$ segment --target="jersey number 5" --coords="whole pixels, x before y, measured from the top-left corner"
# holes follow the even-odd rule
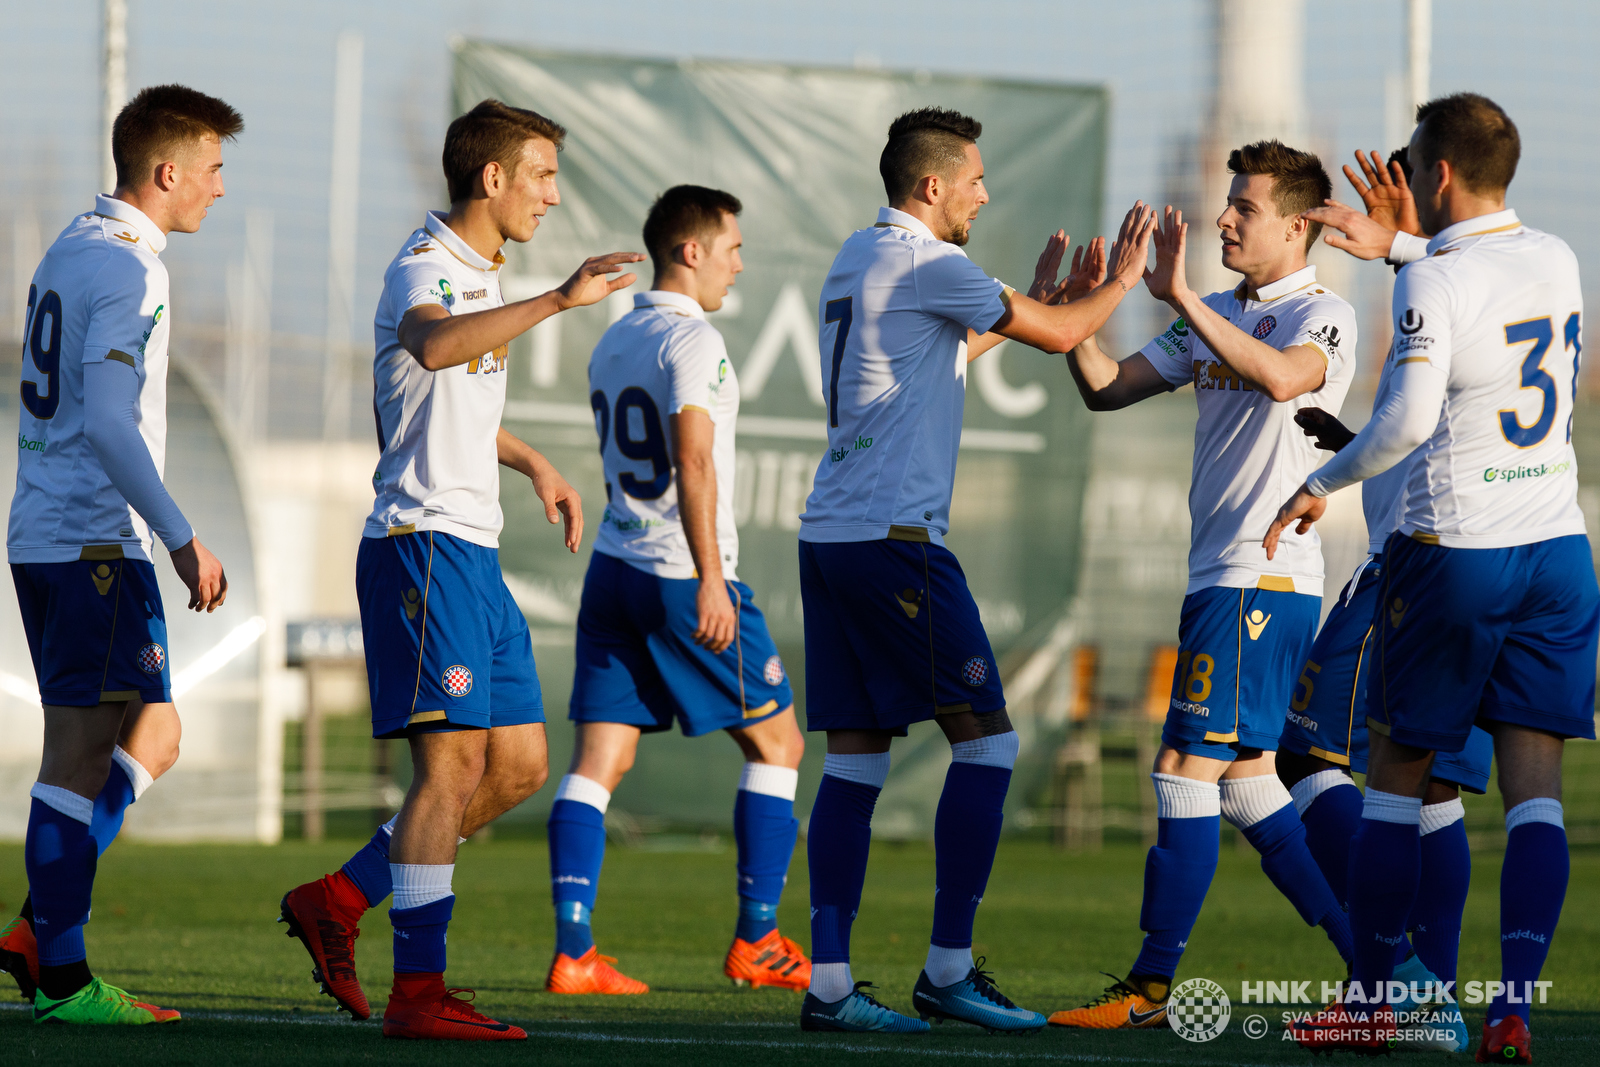
[[[838,385],[842,361],[853,316],[853,297],[843,297],[828,302],[825,307],[825,323],[839,322],[833,349],[828,401],[830,427],[838,427]]]
[[[591,406],[596,415],[602,455],[604,451],[608,429],[614,426],[616,444],[619,452],[627,459],[650,462],[652,469],[650,481],[642,480],[630,472],[621,472],[618,481],[623,491],[636,499],[651,500],[661,497],[671,484],[672,466],[661,418],[655,402],[643,388],[629,386],[620,393],[615,405],[614,417],[608,410],[605,394],[597,389],[591,395]],[[637,410],[644,437],[632,437],[629,416],[630,410]]]
[[[1500,409],[1498,413],[1502,434],[1509,443],[1519,448],[1531,448],[1544,441],[1554,424],[1558,405],[1557,384],[1541,365],[1554,339],[1553,323],[1549,316],[1506,325],[1503,332],[1508,346],[1532,341],[1533,345],[1522,362],[1519,389],[1539,389],[1543,394],[1539,414],[1532,424],[1523,426],[1515,409]],[[1573,352],[1573,397],[1576,397],[1577,379],[1581,359],[1580,314],[1573,311],[1564,327],[1564,347]],[[1569,417],[1567,439],[1571,439],[1571,421]]]
[[[42,396],[38,382],[24,378],[21,384],[21,401],[26,410],[39,420],[50,420],[56,412],[60,401],[58,381],[62,309],[60,297],[54,290],[49,290],[41,297],[37,297],[36,286],[30,285],[28,300],[28,319],[25,331],[27,352],[36,371],[44,377],[44,391]],[[45,318],[49,320],[48,343],[45,337]]]

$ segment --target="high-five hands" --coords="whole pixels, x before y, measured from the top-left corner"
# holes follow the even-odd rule
[[[1155,209],[1137,200],[1125,217],[1116,239],[1106,256],[1105,268],[1109,279],[1119,283],[1125,292],[1131,291],[1145,275],[1151,236],[1156,224]]]
[[[1104,282],[1107,276],[1105,237],[1094,237],[1087,247],[1080,245],[1074,251],[1068,275],[1058,283],[1056,279],[1066,248],[1070,243],[1070,236],[1059,230],[1048,239],[1046,247],[1037,264],[1034,281],[1027,294],[1031,298],[1049,305],[1068,303],[1087,295]]]
[[[562,309],[591,305],[636,281],[637,275],[628,273],[612,281],[609,275],[625,269],[625,264],[640,262],[646,258],[640,253],[609,253],[587,259],[567,281],[556,290]]]
[[[1143,271],[1144,281],[1152,296],[1176,307],[1182,297],[1188,294],[1184,263],[1187,227],[1181,212],[1168,205],[1165,209],[1161,225],[1154,233],[1155,269]]]
[[[1071,239],[1063,230],[1058,230],[1049,237],[1036,265],[1034,279],[1027,292],[1028,297],[1045,304],[1053,305],[1061,302],[1065,281],[1058,286],[1056,281],[1062,259]]]
[[[1345,165],[1342,170],[1360,198],[1370,218],[1392,231],[1400,231],[1419,236],[1421,231],[1414,200],[1403,168],[1397,159],[1385,166],[1376,151],[1370,151],[1370,164],[1358,149],[1354,155],[1366,179],[1358,178],[1350,166]]]

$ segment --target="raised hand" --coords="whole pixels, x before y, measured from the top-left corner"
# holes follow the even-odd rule
[[[1125,217],[1116,239],[1107,256],[1107,270],[1110,278],[1119,282],[1126,292],[1135,287],[1145,271],[1151,234],[1155,226],[1155,214],[1152,208],[1137,200]]]
[[[1324,243],[1343,250],[1360,259],[1367,260],[1383,259],[1389,255],[1395,236],[1395,230],[1367,215],[1333,200],[1326,200],[1325,206],[1311,209],[1301,214],[1307,220],[1324,225],[1328,230],[1323,237]]]
[[[1321,408],[1311,407],[1299,410],[1294,417],[1295,423],[1301,427],[1306,436],[1314,438],[1314,444],[1319,449],[1338,452],[1354,438],[1355,433],[1349,429],[1333,415]]]
[[[1095,237],[1087,247],[1081,246],[1075,249],[1069,273],[1061,285],[1059,298],[1069,303],[1086,296],[1105,281],[1107,274],[1107,263],[1104,237]]]
[[[1061,298],[1061,286],[1057,286],[1057,274],[1066,249],[1070,243],[1070,237],[1062,230],[1058,230],[1048,238],[1046,245],[1037,262],[1034,279],[1027,292],[1027,296],[1037,301],[1048,304],[1058,303]]]
[[[1152,296],[1172,304],[1188,292],[1184,264],[1187,226],[1181,212],[1168,205],[1165,209],[1162,224],[1154,233],[1155,269],[1143,272],[1144,280]]]
[[[1422,235],[1413,197],[1403,169],[1397,160],[1385,165],[1376,151],[1370,151],[1370,161],[1358,150],[1355,157],[1365,179],[1360,178],[1348,164],[1343,167],[1343,171],[1362,201],[1369,218],[1392,231],[1401,231],[1415,235]]]
[[[556,290],[563,308],[579,307],[594,304],[637,280],[637,275],[628,273],[614,280],[607,276],[625,269],[625,264],[640,262],[645,258],[641,253],[610,253],[587,259],[567,281]]]

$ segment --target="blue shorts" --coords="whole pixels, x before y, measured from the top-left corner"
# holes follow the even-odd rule
[[[395,737],[440,730],[499,727],[546,721],[527,623],[502,579],[497,551],[433,530],[382,538],[362,538],[357,561],[357,585],[375,737]]]
[[[1382,556],[1376,556],[1353,578],[1354,592],[1348,583],[1330,612],[1310,652],[1293,691],[1278,750],[1317,757],[1360,773],[1366,773],[1368,744],[1364,699],[1373,658],[1373,619],[1382,583]],[[1493,741],[1485,731],[1475,728],[1467,746],[1461,753],[1440,753],[1432,764],[1432,776],[1476,794],[1485,793],[1491,772]]]
[[[1295,675],[1310,648],[1320,612],[1320,597],[1270,589],[1211,587],[1185,596],[1179,630],[1179,654],[1162,742],[1184,753],[1231,762],[1242,748],[1276,750]]]
[[[800,574],[806,647],[807,727],[811,731],[845,729],[887,730],[903,736],[909,724],[961,712],[987,713],[1005,709],[1005,701],[992,650],[959,563],[950,551],[933,543],[886,539],[873,541],[833,543],[799,542]]]
[[[164,613],[154,566],[148,561],[122,558],[120,546],[88,546],[83,557],[73,562],[12,564],[13,581],[43,705],[86,706],[137,699],[149,704],[171,702],[170,661]]]
[[[1462,752],[1476,723],[1506,722],[1570,738],[1594,738],[1596,656],[1600,635],[1600,597],[1587,536],[1575,535],[1495,550],[1448,548],[1394,533],[1384,546],[1387,565],[1380,601],[1375,607],[1376,672],[1366,689],[1367,724],[1403,744],[1439,752]]]
[[[740,729],[777,714],[793,705],[793,694],[781,660],[749,586],[735,580],[725,583],[740,618],[734,643],[717,655],[696,643],[698,579],[661,578],[595,550],[585,580],[577,627],[575,674],[569,716],[573,721],[626,723],[649,733],[669,729],[676,717],[685,736],[700,736],[717,730]]]

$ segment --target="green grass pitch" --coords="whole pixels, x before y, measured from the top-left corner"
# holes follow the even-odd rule
[[[173,1026],[107,1031],[33,1026],[9,985],[0,1019],[0,1061],[10,1064],[246,1064],[531,1062],[569,1064],[899,1064],[975,1061],[1203,1064],[1304,1063],[1310,1057],[1280,1040],[1281,1008],[1238,1004],[1241,981],[1342,978],[1344,970],[1321,932],[1304,926],[1247,855],[1227,849],[1179,975],[1220,981],[1235,1000],[1230,1029],[1210,1044],[1190,1044],[1169,1031],[1090,1033],[1049,1030],[1030,1037],[1004,1038],[949,1022],[923,1038],[802,1034],[797,1027],[799,993],[735,990],[719,972],[735,915],[732,850],[717,854],[609,850],[595,921],[600,948],[654,990],[644,997],[557,997],[539,991],[553,947],[544,845],[504,840],[464,846],[455,876],[459,899],[450,939],[450,981],[477,989],[480,1008],[529,1030],[529,1042],[471,1046],[381,1040],[376,1022],[353,1023],[315,991],[304,951],[273,922],[282,892],[341,863],[356,843],[286,844],[278,847],[117,845],[102,861],[88,943],[97,973],[187,1017]],[[1095,854],[1065,854],[1025,839],[1003,843],[979,918],[975,953],[986,955],[1002,989],[1027,1006],[1049,1011],[1083,1002],[1107,983],[1098,970],[1125,970],[1136,950],[1143,849],[1120,844]],[[1593,966],[1600,944],[1600,852],[1574,852],[1566,910],[1544,976],[1555,981],[1550,1004],[1535,1013],[1535,1055],[1540,1065],[1582,1064],[1600,1061],[1600,984]],[[873,980],[886,1003],[905,1009],[923,957],[931,915],[932,853],[926,845],[876,845],[853,945],[856,977]],[[1497,977],[1498,854],[1484,853],[1477,859],[1462,948],[1462,979]],[[368,914],[357,957],[366,990],[380,1013],[387,991],[390,960],[386,914]],[[804,850],[797,857],[780,919],[785,932],[808,944]],[[0,846],[0,900],[9,915],[23,896],[21,846]],[[1254,1042],[1240,1032],[1245,1014],[1268,1016],[1273,1032]],[[1482,1008],[1467,1008],[1469,1026],[1481,1024]],[[1418,1063],[1443,1054],[1404,1053]]]

